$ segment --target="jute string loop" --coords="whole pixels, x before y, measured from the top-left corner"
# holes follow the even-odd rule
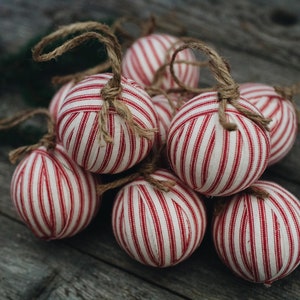
[[[75,40],[72,38],[68,40],[58,47],[48,53],[43,53],[45,47],[58,40],[63,39],[73,34],[76,34],[80,32],[98,31],[105,32],[109,27],[103,24],[96,22],[80,22],[64,26],[62,26],[57,30],[50,34],[44,37],[32,50],[32,55],[34,60],[38,62],[43,62],[48,61],[55,58],[72,49],[78,46],[87,40],[84,38],[84,34],[78,36]],[[110,67],[110,63],[111,62],[107,61],[99,65],[83,71],[77,73],[64,76],[57,76],[53,78],[53,83],[58,84],[63,84],[68,82],[72,80],[76,83],[86,76],[98,73],[106,70]]]
[[[213,49],[203,42],[199,40],[191,39],[193,40],[186,40],[184,45],[179,46],[174,52],[170,64],[170,70],[173,77],[176,82],[181,88],[189,90],[190,88],[179,80],[174,71],[174,63],[177,53],[187,48],[199,50],[201,51],[209,57],[209,67],[217,82],[216,89],[218,93],[219,107],[218,111],[220,124],[228,131],[237,130],[237,125],[228,121],[225,113],[228,102],[240,112],[264,129],[269,131],[268,125],[271,120],[265,118],[261,115],[243,108],[239,103],[239,96],[240,96],[238,84],[234,81],[230,73],[230,69],[228,63]],[[203,92],[208,90],[197,89],[199,93]]]
[[[155,179],[151,174],[152,174],[158,169],[158,165],[161,154],[163,147],[156,153],[153,152],[142,162],[136,167],[134,172],[128,175],[121,178],[105,184],[99,184],[97,187],[97,191],[98,195],[102,195],[105,192],[109,190],[118,188],[123,186],[135,180],[140,177],[142,177],[153,186],[153,187],[165,192],[169,192],[171,187],[176,184],[174,181],[164,180],[163,181]]]
[[[131,113],[127,106],[121,101],[119,101],[122,92],[121,77],[121,60],[122,58],[121,47],[115,35],[107,25],[96,22],[80,22],[61,27],[61,28],[45,37],[33,48],[33,59],[39,62],[47,61],[53,59],[78,46],[88,40],[95,39],[106,46],[109,64],[110,63],[113,75],[112,77],[101,90],[100,94],[105,103],[99,113],[98,120],[99,118],[100,140],[103,136],[104,141],[110,144],[113,140],[108,131],[107,124],[107,119],[110,108],[114,109],[127,123],[132,130],[136,132],[139,136],[151,139],[155,130],[142,128],[140,125],[135,122]],[[43,51],[46,46],[57,40],[82,31],[84,32],[77,36],[73,37],[51,51],[43,54]]]
[[[161,87],[162,83],[163,80],[167,71],[170,67],[170,63],[172,55],[177,47],[187,40],[188,38],[182,37],[181,37],[168,48],[165,55],[164,59],[164,63],[157,69],[155,73],[152,81],[149,87],[151,89],[158,89]],[[201,67],[205,66],[209,65],[207,61],[197,61],[181,60],[177,60],[172,63],[175,64],[183,64],[197,66]],[[193,92],[195,93],[199,92],[197,88],[188,87],[189,92]],[[186,91],[187,89],[186,88],[182,91]],[[169,90],[171,91],[167,91],[168,93],[173,91]],[[188,39],[190,40],[193,38]]]
[[[47,117],[47,125],[48,131],[43,136],[36,144],[24,146],[18,148],[14,150],[10,151],[9,156],[10,162],[14,164],[23,156],[28,153],[40,147],[40,146],[44,146],[49,152],[54,149],[56,145],[56,139],[55,126],[54,121],[48,110],[43,108],[33,109],[27,110],[20,112],[13,116],[0,120],[0,130],[7,130],[12,128],[16,126],[37,115],[41,115]]]

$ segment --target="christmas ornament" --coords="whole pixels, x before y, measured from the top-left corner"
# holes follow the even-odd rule
[[[68,152],[69,156],[85,169],[97,173],[118,173],[127,169],[138,163],[149,154],[155,139],[154,131],[157,127],[157,118],[154,106],[149,95],[133,81],[124,77],[120,78],[120,85],[122,90],[115,102],[123,107],[110,107],[109,100],[104,100],[101,92],[114,75],[106,73],[106,74],[93,75],[88,77],[75,85],[67,96],[58,115],[57,126],[59,139]],[[139,125],[146,132],[147,128],[153,130],[146,137],[136,132],[134,123]],[[124,114],[132,115],[132,120],[123,117]],[[105,132],[106,136],[103,135],[103,126],[106,126]],[[128,125],[130,120],[132,126]],[[108,140],[104,141],[107,136]]]
[[[112,221],[114,234],[119,244],[131,257],[144,264],[159,267],[166,267],[175,265],[189,257],[200,244],[204,235],[207,221],[205,208],[202,200],[192,190],[188,188],[169,172],[162,170],[157,170],[150,176],[159,182],[168,181],[173,181],[177,184],[169,187],[169,192],[162,191],[153,186],[147,181],[141,177],[124,186],[117,194],[113,208]]]
[[[240,84],[240,90],[241,96],[247,99],[251,103],[257,107],[266,118],[270,118],[272,120],[269,125],[270,131],[270,141],[271,149],[270,151],[269,166],[281,160],[290,151],[294,144],[297,134],[297,115],[293,103],[283,97],[275,91],[274,87],[258,83],[246,83],[244,84]]]
[[[53,151],[49,152],[42,146],[34,150],[21,161],[14,172],[11,183],[11,197],[19,215],[24,222],[32,231],[37,237],[48,240],[55,239],[60,239],[72,236],[84,229],[90,222],[97,212],[100,204],[100,200],[96,194],[96,182],[94,178],[90,173],[83,170],[68,157],[62,146],[58,145]]]
[[[94,75],[83,74],[80,79],[76,76],[76,83],[66,96],[57,117],[57,124],[58,138],[67,151],[70,157],[86,170],[97,173],[119,173],[133,166],[143,159],[150,151],[154,143],[157,124],[157,116],[150,96],[137,84],[132,80],[121,76],[121,48],[116,37],[107,25],[95,22],[84,22],[65,26],[47,36],[33,48],[33,55],[36,61],[46,61],[54,58],[90,39],[96,39],[106,46],[108,58],[111,65],[112,73],[105,73]],[[70,39],[49,53],[43,53],[44,48],[56,40],[83,31],[83,33]],[[86,73],[92,73],[95,69],[91,69]]]
[[[189,43],[177,49],[174,55],[186,47],[195,47],[209,55],[211,69],[218,82],[218,91],[208,92],[197,95],[182,106],[174,117],[170,125],[167,141],[167,152],[171,167],[180,179],[193,189],[203,194],[211,196],[222,196],[234,194],[248,187],[261,176],[267,165],[270,151],[269,134],[266,127],[268,120],[264,119],[258,109],[240,96],[238,90],[238,85],[234,82],[224,61],[215,51],[203,43]]]
[[[235,195],[231,198],[224,201],[224,207],[217,213],[213,220],[212,227],[212,233],[215,247],[221,260],[236,274],[246,280],[254,282],[269,284],[288,275],[299,265],[300,259],[300,207],[299,200],[293,195],[282,187],[275,183],[268,181],[257,181],[253,186],[255,189],[262,190],[270,194],[264,199],[245,191]]]

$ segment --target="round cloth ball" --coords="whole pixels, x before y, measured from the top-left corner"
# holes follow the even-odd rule
[[[13,202],[20,217],[37,237],[48,240],[65,238],[70,237],[81,231],[87,226],[98,211],[100,204],[100,200],[96,193],[96,182],[94,177],[90,173],[85,171],[72,161],[68,156],[62,146],[58,145],[53,151],[47,152],[45,148],[41,147],[33,151],[25,158],[18,165],[14,172],[11,183],[11,195]]]
[[[100,93],[105,84],[112,78],[112,74],[106,73],[90,76],[75,85],[67,95],[59,111],[57,125],[58,137],[70,157],[86,170],[97,173],[118,173],[128,169],[145,158],[153,146],[157,134],[153,134],[151,138],[140,137],[119,114],[117,114],[114,108],[109,108],[106,124],[109,133],[113,140],[113,143],[107,143],[102,139],[100,142],[99,112],[102,108],[104,101]],[[137,84],[133,80],[122,77],[121,81],[122,91],[119,97],[116,101],[122,101],[127,107],[131,113],[135,122],[145,129],[156,130],[157,126],[157,115],[150,96]]]
[[[246,83],[240,85],[240,94],[257,107],[266,118],[271,118],[272,120],[269,125],[270,131],[270,140],[271,148],[270,152],[269,165],[273,165],[287,155],[293,146],[297,135],[297,117],[295,108],[291,101],[285,99],[275,91],[274,87],[258,83]]]
[[[238,192],[246,188],[259,178],[266,168],[270,152],[269,133],[245,116],[236,110],[232,105],[228,104],[225,112],[229,121],[237,124],[237,130],[233,131],[228,131],[223,128],[219,121],[218,109],[219,105],[217,92],[207,92],[199,95],[186,102],[179,110],[171,122],[167,140],[167,152],[171,167],[181,180],[185,182],[191,188],[203,194],[210,196],[227,196]],[[254,106],[244,99],[240,98],[239,103],[243,108],[256,113],[260,113]]]
[[[246,280],[253,282],[269,285],[273,282],[286,276],[292,272],[299,264],[300,260],[300,207],[299,200],[293,195],[285,189],[277,184],[269,181],[257,181],[253,186],[269,193],[269,197],[265,199],[261,199],[251,194],[242,192],[235,195],[225,203],[225,207],[216,215],[212,222],[212,229],[214,245],[221,260],[236,274]]]
[[[67,94],[73,86],[74,84],[73,82],[69,82],[60,87],[60,88],[54,95],[49,104],[49,109],[50,113],[54,120],[58,119],[57,118],[58,113]]]
[[[123,75],[134,80],[143,86],[151,86],[155,77],[155,75],[159,68],[170,62],[172,54],[176,48],[182,44],[178,38],[167,34],[156,33],[143,37],[139,38],[126,50],[122,63]],[[194,65],[183,62],[174,64],[174,71],[179,80],[191,87],[197,87],[199,79],[199,67]],[[164,71],[159,87],[166,90],[172,88],[178,87],[171,74],[168,66]],[[179,61],[196,62],[196,59],[191,49],[185,49],[177,54],[175,62]]]
[[[178,180],[173,174],[162,169],[159,169],[151,175],[158,180],[172,180],[177,183],[167,192],[163,192],[155,188],[149,183],[142,178],[135,180],[121,189],[117,195],[114,203],[112,217],[113,231],[117,241],[122,248],[133,258],[143,264],[158,267],[167,267],[175,265],[189,257],[200,244],[203,238],[206,229],[207,223],[206,211],[202,199]]]

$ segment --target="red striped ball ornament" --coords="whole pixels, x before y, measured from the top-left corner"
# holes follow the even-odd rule
[[[264,190],[269,193],[269,197],[265,199],[260,199],[253,195],[245,193],[240,193],[229,199],[226,206],[216,216],[213,220],[212,227],[214,244],[221,260],[236,274],[246,280],[258,283],[264,283],[267,285],[290,274],[300,264],[300,207],[299,200],[293,195],[282,187],[275,183],[266,181],[257,181],[253,186]]]
[[[130,256],[143,264],[158,267],[167,267],[175,265],[189,257],[201,243],[205,232],[207,223],[206,212],[203,201],[193,191],[182,184],[174,175],[164,170],[157,170],[152,176],[158,180],[172,180],[176,182],[175,186],[171,187],[169,192],[164,192],[155,188],[142,178],[140,178],[128,184],[120,190],[116,197],[113,208],[112,217],[113,231],[118,243]]]
[[[74,84],[73,82],[69,82],[69,83],[64,84],[54,95],[49,104],[49,110],[51,115],[54,119],[55,121],[57,118],[58,112],[60,109],[65,98],[67,94],[73,86]]]
[[[286,156],[293,146],[297,135],[297,117],[295,109],[292,103],[281,96],[275,91],[274,87],[258,83],[246,83],[240,85],[240,94],[257,107],[266,118],[271,118],[272,120],[269,125],[270,131],[270,138],[271,148],[269,161],[269,165],[274,164]]]
[[[18,213],[21,218],[37,237],[48,240],[55,239],[60,239],[72,236],[84,229],[90,222],[97,212],[100,204],[100,200],[96,193],[96,182],[91,173],[85,171],[72,161],[68,156],[62,146],[57,145],[53,152],[47,152],[45,148],[41,147],[33,151],[25,158],[20,163],[15,170],[11,182],[11,197]]]
[[[167,151],[170,164],[173,170],[183,182],[193,189],[203,194],[211,196],[227,196],[238,192],[248,187],[261,176],[267,165],[270,151],[269,134],[262,128],[235,109],[232,105],[228,104],[226,110],[226,115],[229,121],[237,124],[237,130],[233,131],[228,131],[223,128],[219,122],[218,109],[219,106],[217,92],[209,92],[198,95],[184,104],[179,110],[173,119],[170,126],[167,142]],[[258,109],[241,97],[239,104],[246,109],[259,114]]]
[[[131,78],[143,86],[150,86],[158,69],[170,61],[173,51],[177,47],[182,44],[178,38],[165,34],[158,34],[156,33],[137,39],[126,52],[123,59],[122,64],[123,75],[126,77]],[[199,67],[197,66],[185,63],[174,63],[174,71],[180,81],[191,87],[197,87],[199,79]],[[168,67],[164,73],[162,81],[159,87],[163,89],[166,89],[178,87],[171,74]],[[176,61],[183,60],[181,61],[196,62],[196,59],[191,49],[185,49],[177,54]]]
[[[140,136],[132,130],[123,118],[116,113],[114,109],[109,109],[107,124],[108,132],[113,139],[113,143],[107,143],[100,141],[99,120],[99,112],[102,108],[104,102],[100,94],[101,90],[112,76],[112,74],[106,73],[90,76],[75,85],[67,95],[58,115],[57,127],[59,139],[67,151],[70,157],[86,170],[97,173],[118,173],[131,167],[142,160],[150,151],[153,145],[155,138],[155,134],[149,139]],[[157,116],[154,106],[150,97],[140,86],[130,79],[122,78],[121,83],[122,87],[122,91],[118,101],[122,101],[128,108],[132,114],[135,122],[145,129],[157,129]]]

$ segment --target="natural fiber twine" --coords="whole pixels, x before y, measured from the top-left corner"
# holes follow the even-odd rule
[[[264,129],[269,131],[268,125],[271,120],[265,118],[261,115],[243,108],[238,101],[240,96],[238,84],[233,79],[230,73],[230,69],[228,64],[217,52],[202,41],[193,39],[186,39],[184,44],[180,46],[174,51],[170,64],[171,73],[175,81],[181,88],[196,93],[202,93],[207,91],[218,90],[219,109],[218,111],[220,124],[228,131],[236,130],[237,128],[236,124],[228,121],[227,122],[225,110],[226,112],[227,103],[229,103],[237,109],[241,113]],[[209,67],[217,82],[217,87],[206,89],[192,89],[181,82],[176,75],[173,67],[177,53],[187,48],[199,50],[209,57]]]
[[[105,184],[99,184],[97,187],[97,191],[98,195],[102,195],[105,192],[109,190],[118,188],[123,186],[135,180],[140,177],[142,177],[153,186],[153,187],[165,192],[169,192],[170,188],[176,184],[174,181],[162,181],[158,180],[151,176],[159,167],[159,161],[161,157],[161,153],[165,150],[163,145],[156,153],[152,152],[145,160],[135,167],[135,171],[132,173],[124,177]]]
[[[300,111],[297,106],[295,102],[294,97],[295,95],[300,94],[300,82],[289,86],[274,86],[275,91],[284,99],[286,99],[290,101],[293,105],[296,113],[298,124],[299,126],[300,122]]]
[[[54,149],[56,145],[56,139],[55,126],[54,121],[48,110],[43,108],[38,108],[36,109],[31,109],[22,111],[11,117],[0,120],[0,130],[7,130],[12,128],[16,126],[37,115],[41,115],[47,117],[47,125],[48,129],[46,134],[35,144],[20,147],[14,150],[10,151],[9,156],[10,162],[14,164],[26,154],[40,147],[40,146],[44,146],[49,152]]]
[[[132,130],[142,137],[148,138],[152,138],[155,130],[142,128],[140,125],[135,122],[131,113],[127,106],[121,101],[119,101],[122,92],[121,75],[121,62],[122,58],[121,47],[115,35],[109,26],[101,23],[90,21],[92,22],[80,22],[61,27],[61,28],[45,37],[33,48],[33,58],[35,61],[42,62],[54,59],[68,51],[91,39],[95,39],[104,44],[106,48],[108,57],[108,62],[87,70],[70,76],[74,76],[77,81],[89,74],[102,68],[104,64],[109,64],[112,70],[113,76],[101,90],[100,94],[104,101],[104,104],[99,112],[99,119],[100,139],[104,139],[105,142],[109,143],[113,142],[112,137],[109,135],[106,121],[108,114],[109,108],[113,108],[127,123]],[[45,47],[57,40],[65,38],[71,35],[78,34],[80,35],[71,38],[60,45],[53,50],[47,53],[43,53]],[[65,78],[59,82],[64,83]]]

